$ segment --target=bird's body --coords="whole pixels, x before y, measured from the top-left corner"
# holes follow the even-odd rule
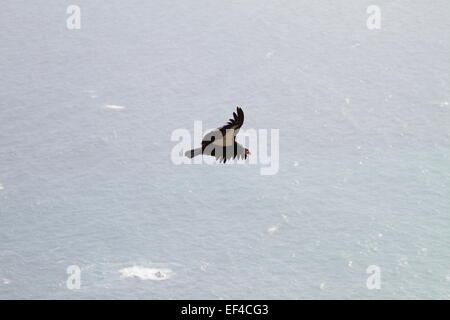
[[[237,111],[233,113],[233,119],[230,119],[227,124],[217,129],[210,132],[204,136],[201,147],[187,151],[185,154],[187,157],[192,158],[200,154],[212,156],[224,163],[228,160],[234,158],[242,158],[246,159],[250,153],[248,149],[244,148],[243,146],[236,142],[236,136],[244,121],[244,114],[241,108],[237,107]]]

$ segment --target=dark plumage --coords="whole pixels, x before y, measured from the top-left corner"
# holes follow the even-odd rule
[[[218,160],[225,163],[228,160],[233,158],[246,159],[250,152],[247,148],[245,148],[240,144],[236,142],[236,136],[244,121],[244,114],[241,108],[237,107],[236,112],[233,112],[233,118],[228,120],[227,124],[217,129],[210,132],[204,136],[201,147],[187,151],[185,154],[189,159],[201,154],[206,155],[213,156]]]

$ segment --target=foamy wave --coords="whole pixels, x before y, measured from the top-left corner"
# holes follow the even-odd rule
[[[166,280],[170,278],[172,274],[172,269],[153,268],[149,268],[138,266],[132,266],[134,267],[129,267],[119,270],[119,273],[121,273],[121,277],[128,278],[138,278],[144,280],[154,280],[158,281],[162,280]]]
[[[108,104],[104,106],[104,108],[117,110],[121,110],[126,108],[125,106],[115,105],[110,105]]]
[[[280,224],[275,224],[277,225],[274,225],[268,228],[267,231],[268,233],[272,234],[278,231],[280,227]]]

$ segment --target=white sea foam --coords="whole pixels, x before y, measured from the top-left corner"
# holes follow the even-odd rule
[[[109,109],[117,110],[121,110],[127,108],[124,106],[116,105],[112,105],[108,104],[104,106],[104,108]]]
[[[131,267],[124,268],[118,271],[123,278],[138,278],[144,280],[157,280],[155,281],[165,280],[169,279],[173,273],[171,269],[159,268],[150,268],[139,266],[133,266]]]
[[[268,233],[272,234],[279,230],[280,226],[280,224],[275,224],[277,225],[274,225],[268,228],[267,231]]]

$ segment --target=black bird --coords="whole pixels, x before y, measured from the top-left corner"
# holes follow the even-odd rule
[[[249,150],[236,142],[236,136],[244,121],[244,114],[241,108],[238,106],[236,112],[233,112],[233,119],[229,119],[227,124],[217,129],[210,132],[204,136],[201,147],[187,151],[185,154],[189,159],[201,154],[206,155],[213,156],[218,160],[223,163],[232,158],[245,159],[251,154]]]

